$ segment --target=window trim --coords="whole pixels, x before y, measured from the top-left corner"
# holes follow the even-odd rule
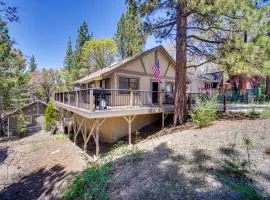
[[[110,89],[110,83],[111,85],[110,80],[110,78],[106,78],[101,80],[100,81],[99,86],[101,87],[99,88],[106,89]],[[103,80],[104,82],[104,88],[103,85]],[[106,84],[107,82],[107,86],[106,88]]]
[[[121,90],[120,87],[120,78],[135,79],[137,80],[138,84],[137,85],[137,89],[134,90],[140,90],[140,77],[132,76],[120,75],[118,76],[117,77],[117,89]],[[122,89],[125,90],[131,90],[131,88],[127,89]]]
[[[25,119],[27,123],[27,126],[32,126],[33,125],[33,116],[30,115],[25,115]],[[28,121],[29,118],[29,121]],[[28,122],[30,122],[28,123]]]
[[[171,81],[165,81],[165,92],[169,92],[167,90],[167,84],[172,84],[173,85],[173,89],[172,93],[176,92],[175,91],[175,82]]]

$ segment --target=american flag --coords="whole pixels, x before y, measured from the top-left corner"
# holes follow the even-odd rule
[[[156,78],[156,79],[159,83],[161,79],[160,76],[160,69],[159,60],[156,60],[155,63],[152,68],[153,73]]]

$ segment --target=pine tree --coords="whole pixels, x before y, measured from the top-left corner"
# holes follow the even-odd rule
[[[34,55],[32,55],[30,59],[29,70],[31,72],[35,72],[37,68],[36,60],[35,59]]]
[[[65,69],[69,72],[71,72],[71,70],[73,66],[73,56],[72,43],[71,39],[69,36],[68,41],[65,57],[64,64]]]
[[[26,69],[26,65],[24,57],[22,52],[14,47],[14,44],[9,35],[9,31],[7,26],[7,22],[16,22],[20,19],[17,15],[17,11],[16,7],[9,6],[4,2],[0,0],[0,62],[0,95],[2,99],[2,107],[4,112],[10,111],[17,108],[26,103],[29,99],[27,87],[28,78],[28,74],[25,69]]]
[[[227,48],[232,40],[231,34],[238,33],[239,35],[250,28],[250,19],[254,17],[255,4],[254,0],[244,1],[222,0],[209,1],[193,0],[178,0],[180,1],[166,0],[155,1],[149,0],[129,0],[130,2],[134,2],[140,11],[141,15],[146,21],[146,28],[158,38],[163,39],[174,39],[176,43],[176,64],[175,87],[174,125],[183,123],[185,119],[186,97],[186,83],[187,67],[198,67],[204,64],[218,60],[218,58],[216,58],[218,49],[223,50]],[[188,56],[194,56],[207,60],[195,65],[188,65]]]
[[[143,24],[141,19],[137,11],[137,9],[135,5],[135,2],[131,1],[128,4],[128,8],[126,13],[122,14],[117,26],[117,31],[114,37],[115,40],[118,48],[118,53],[121,58],[125,58],[136,54],[142,52],[142,51],[144,47],[147,36],[147,35],[144,31]]]
[[[86,41],[90,41],[92,37],[92,33],[90,34],[89,32],[87,23],[84,21],[80,27],[78,31],[78,36],[76,42],[76,46],[74,54],[74,69],[72,72],[72,79],[75,80],[79,78],[84,75],[89,70],[86,68],[84,68],[83,64],[82,51],[83,45],[84,45]]]
[[[92,37],[92,33],[89,33],[88,26],[86,22],[84,21],[80,27],[78,31],[78,36],[76,42],[76,52],[80,52],[85,42],[90,40]]]

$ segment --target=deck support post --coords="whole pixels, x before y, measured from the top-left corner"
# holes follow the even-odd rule
[[[100,149],[99,144],[99,135],[100,127],[103,123],[105,120],[106,119],[103,119],[99,121],[96,128],[96,133],[94,139],[95,139],[96,147],[96,157],[99,157],[99,153]]]
[[[67,123],[68,133],[68,137],[69,139],[70,131],[70,121],[69,114],[68,112],[66,118],[67,116]]]
[[[87,126],[85,123],[84,130],[82,127],[82,133],[84,142],[83,151],[86,152],[86,146],[87,148],[86,144],[85,140],[86,142],[87,132]]]
[[[135,114],[134,116],[130,116],[126,117],[124,115],[124,119],[127,121],[128,125],[129,140],[129,145],[132,145],[131,138],[132,126],[131,128],[132,123],[136,116]]]
[[[68,111],[67,115],[67,119],[68,121],[67,120],[68,126],[68,139],[70,137],[70,133],[73,122],[72,124],[73,117],[71,112],[70,114]]]
[[[88,143],[91,136],[92,136],[98,122],[98,121],[96,118],[95,121],[92,125],[90,122],[90,120],[88,120],[89,126],[90,127],[91,127],[90,131],[87,137],[87,133],[86,131],[87,129],[85,125],[85,133],[86,134],[84,138],[84,152],[86,152],[87,146]]]
[[[73,114],[73,136],[74,138],[77,131],[77,125],[76,118],[76,114]]]
[[[64,134],[64,111],[65,110],[61,109],[61,113],[60,117],[61,115],[60,119],[61,117],[60,122],[60,126],[62,126],[63,132]]]
[[[162,130],[165,126],[165,119],[167,118],[168,114],[169,113],[166,113],[162,112]]]
[[[76,139],[78,134],[82,127],[83,121],[84,123],[84,117],[81,121],[76,133],[74,136],[74,144],[76,144]],[[78,119],[79,119],[79,118],[78,117]]]

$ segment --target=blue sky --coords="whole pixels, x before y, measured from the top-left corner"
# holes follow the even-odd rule
[[[33,54],[36,58],[39,69],[44,67],[49,68],[53,68],[62,67],[67,43],[68,36],[71,36],[74,45],[77,35],[77,31],[80,25],[84,20],[88,23],[90,31],[93,32],[95,38],[112,37],[116,30],[117,23],[121,15],[125,10],[124,0],[44,0],[9,0],[8,5],[17,6],[20,19],[20,23],[9,24],[10,35],[16,42],[16,46],[21,49],[28,58]],[[145,48],[150,48],[156,45],[154,37],[150,37],[148,40]]]

